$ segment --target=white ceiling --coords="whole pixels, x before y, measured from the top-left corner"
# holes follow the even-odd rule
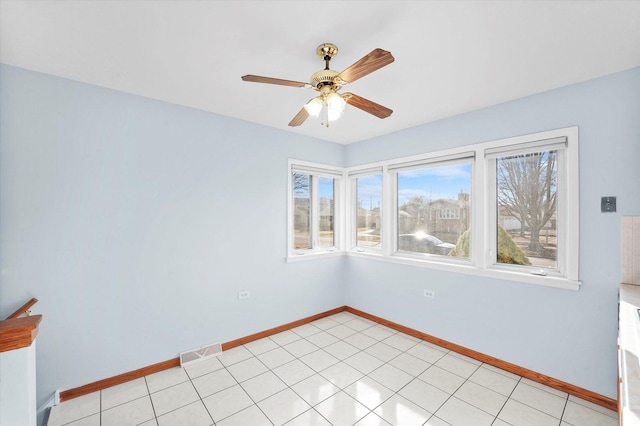
[[[71,1],[0,1],[0,62],[207,111],[339,143],[351,143],[640,65],[640,1],[229,1]],[[325,66],[314,50],[325,41],[338,45],[339,53],[331,62],[333,70],[341,71],[378,46],[393,53],[395,62],[349,85],[342,91],[349,91],[395,110],[391,117],[382,120],[349,106],[342,118],[327,129],[310,117],[300,128],[287,127],[288,122],[316,92],[307,89],[243,82],[241,75],[252,74],[307,82],[311,74]]]

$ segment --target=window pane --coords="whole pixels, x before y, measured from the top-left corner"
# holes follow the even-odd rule
[[[310,182],[310,176],[305,174],[293,173],[292,176],[293,198],[294,202],[294,210],[293,214],[294,218],[294,249],[306,249],[311,248],[311,238],[310,227],[311,223],[310,208],[311,193]]]
[[[319,222],[319,246],[322,247],[334,246],[334,178],[319,177],[318,182],[319,204],[318,218]]]
[[[470,206],[471,184],[471,162],[459,164],[432,167],[398,173],[398,241],[398,250],[423,253],[454,256],[466,258],[470,258]]]
[[[497,175],[497,263],[528,265],[549,268],[557,268],[557,151],[544,152],[498,158],[496,161]]]
[[[356,179],[357,206],[357,237],[356,246],[365,247],[380,248],[381,241],[380,237],[381,221],[382,181],[382,174],[362,177]]]

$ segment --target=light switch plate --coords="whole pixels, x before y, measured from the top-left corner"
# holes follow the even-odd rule
[[[601,212],[606,213],[612,212],[616,212],[616,197],[612,196],[601,197]]]

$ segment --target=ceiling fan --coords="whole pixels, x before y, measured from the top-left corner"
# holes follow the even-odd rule
[[[336,45],[329,43],[324,43],[316,49],[317,54],[325,61],[325,68],[312,74],[310,78],[310,83],[252,75],[246,75],[241,77],[243,81],[273,84],[296,87],[312,88],[321,94],[310,100],[288,124],[293,127],[300,126],[309,116],[318,117],[322,114],[322,124],[328,127],[330,121],[334,121],[341,116],[347,103],[353,106],[382,119],[391,115],[393,111],[390,109],[352,93],[338,93],[342,86],[355,81],[393,62],[394,58],[391,53],[378,47],[343,71],[339,73],[329,68],[330,60],[339,53]]]

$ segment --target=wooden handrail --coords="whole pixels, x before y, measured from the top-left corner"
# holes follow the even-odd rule
[[[30,346],[33,342],[38,332],[38,326],[42,318],[41,314],[22,318],[15,318],[10,320],[0,321],[0,353],[3,352]]]
[[[24,314],[29,317],[30,313],[30,312],[29,308],[39,301],[37,300],[39,299],[33,298],[19,308],[13,313],[6,318],[8,320],[17,318]]]

